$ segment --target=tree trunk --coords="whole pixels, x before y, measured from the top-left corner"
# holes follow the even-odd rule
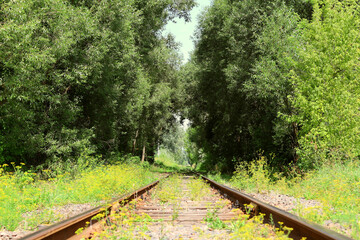
[[[136,154],[135,153],[136,145],[136,141],[138,136],[139,130],[137,130],[136,133],[133,143],[132,155]]]
[[[292,131],[293,149],[294,153],[293,154],[294,163],[296,163],[298,161],[299,157],[296,151],[296,147],[297,148],[299,147],[298,138],[298,126],[296,122],[292,122],[292,127],[293,133]]]
[[[293,162],[296,164],[299,158],[299,156],[296,151],[296,147],[297,149],[299,147],[298,138],[298,133],[299,129],[297,124],[296,122],[292,122],[291,125],[292,131],[290,137],[291,135],[292,140],[291,145],[292,145],[291,147],[293,151]],[[284,97],[285,110],[290,116],[293,115],[294,110],[289,102],[289,100],[287,96]]]
[[[154,145],[152,145],[152,147],[151,145],[149,149],[148,147],[148,154],[147,161],[152,164],[155,162],[155,156]]]
[[[145,159],[146,150],[146,146],[144,142],[143,146],[142,155],[141,162],[143,163]]]

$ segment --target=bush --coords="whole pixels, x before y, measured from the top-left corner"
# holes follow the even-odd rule
[[[237,165],[233,176],[230,181],[235,186],[240,189],[255,190],[258,192],[267,191],[269,190],[270,182],[270,174],[268,162],[266,157],[265,157],[260,154],[258,158],[249,163],[245,162],[241,162]]]
[[[302,33],[300,39],[301,45],[297,49],[297,56],[293,63],[293,69],[291,77],[295,90],[292,100],[293,106],[297,113],[290,117],[290,121],[299,123],[300,128],[298,153],[300,157],[299,166],[304,169],[312,168],[327,162],[344,162],[359,158],[360,154],[360,116],[359,111],[360,87],[358,77],[360,73],[360,67],[358,63],[360,56],[359,47],[360,29],[360,4],[354,0],[339,1],[335,0],[324,0],[315,4],[312,22],[303,21],[300,27]]]
[[[52,207],[69,204],[82,203],[89,203],[99,205],[101,200],[107,202],[113,197],[117,197],[150,183],[155,180],[155,175],[145,168],[138,165],[121,163],[114,165],[102,165],[98,159],[89,159],[85,158],[78,161],[79,165],[68,162],[63,164],[65,166],[57,165],[50,169],[43,169],[37,174],[30,170],[23,170],[24,166],[16,166],[14,162],[11,167],[6,164],[0,165],[0,225],[8,230],[14,230],[19,227],[29,229],[33,229],[40,224],[49,223],[59,220]],[[6,169],[13,168],[13,172],[4,171]],[[70,169],[73,168],[71,173],[66,172],[65,169]]]

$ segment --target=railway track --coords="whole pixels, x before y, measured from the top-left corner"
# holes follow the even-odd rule
[[[97,239],[108,238],[106,234],[124,237],[120,239],[180,239],[231,239],[229,230],[220,224],[237,220],[241,211],[233,211],[238,208],[253,216],[263,214],[264,223],[274,223],[277,228],[280,222],[293,229],[289,236],[293,239],[302,239],[302,238],[318,240],[324,239],[328,240],[333,239],[346,240],[350,238],[313,223],[308,222],[296,216],[264,203],[240,192],[222,185],[205,177],[201,178],[213,188],[205,188],[195,181],[193,176],[172,177],[170,184],[164,185],[158,181],[152,183],[119,199],[114,199],[108,206],[95,208],[84,213],[38,231],[22,238],[24,240],[32,240],[49,239],[53,240],[72,239],[82,239],[86,238]]]

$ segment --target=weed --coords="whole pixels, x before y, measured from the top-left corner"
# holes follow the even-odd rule
[[[209,228],[214,229],[223,229],[227,228],[227,226],[223,221],[219,219],[218,214],[218,209],[216,208],[212,209],[209,209],[205,218],[204,219],[205,222],[207,222]]]
[[[268,238],[281,240],[290,239],[288,236],[292,230],[280,224],[281,228],[275,228],[268,224],[263,224],[264,216],[261,214],[253,217],[249,219],[250,215],[248,214],[243,214],[240,210],[236,210],[238,213],[238,217],[230,224],[230,228],[232,232],[230,235],[232,239],[242,239],[246,240],[259,239],[263,239]]]
[[[174,203],[172,209],[172,219],[173,221],[177,219],[179,215],[180,203],[180,201],[178,201]]]
[[[269,191],[270,179],[270,175],[269,168],[266,157],[265,157],[260,154],[258,158],[250,163],[242,162],[238,164],[235,171],[233,176],[230,180],[232,184],[241,189],[249,189],[254,190],[258,192],[265,191]]]
[[[273,174],[277,180],[275,181],[270,181],[269,167],[263,157],[250,164],[239,164],[231,180],[227,183],[238,189],[258,192],[262,189],[270,190],[295,197],[316,200],[320,202],[322,206],[304,208],[300,204],[293,212],[306,219],[320,224],[331,223],[332,229],[341,233],[346,234],[357,240],[360,240],[360,193],[359,189],[360,185],[360,171],[359,162],[354,162],[342,164],[338,164],[324,165],[320,168],[309,172],[301,176],[293,172],[291,178],[287,178],[279,174]],[[342,227],[337,227],[341,224]]]
[[[90,169],[82,169],[72,175],[66,173],[58,174],[54,170],[46,169],[37,174],[30,170],[22,170],[24,166],[11,166],[14,171],[10,172],[3,170],[10,167],[5,165],[0,166],[0,225],[8,230],[15,230],[20,224],[23,229],[32,229],[41,224],[54,222],[61,219],[60,215],[50,210],[53,206],[60,206],[72,203],[92,203],[92,205],[98,205],[100,201],[107,201],[113,197],[119,196],[155,180],[155,175],[148,170],[135,165],[123,164],[115,165],[99,165]],[[45,176],[48,180],[42,180]]]
[[[190,192],[190,196],[189,196],[191,200],[198,200],[202,198],[202,197],[210,194],[210,190],[208,185],[207,185],[205,181],[200,178],[191,178],[187,186],[188,186]]]
[[[152,198],[157,199],[164,204],[166,203],[172,206],[172,220],[176,220],[178,218],[179,214],[180,207],[181,185],[182,179],[179,175],[175,174],[172,175],[165,179],[161,180],[157,187],[152,196]]]
[[[171,202],[172,203],[176,201],[178,201],[180,195],[181,189],[181,178],[176,174],[174,174],[165,179],[161,180],[153,194],[152,197],[158,199],[163,203]]]
[[[162,150],[158,152],[157,156],[155,156],[155,164],[151,166],[151,170],[155,172],[178,172],[186,169],[186,167],[182,165],[181,165],[177,162],[175,160],[171,153],[165,150]]]
[[[113,206],[107,219],[100,222],[101,226],[99,231],[93,236],[93,239],[152,239],[146,234],[149,230],[147,225],[153,221],[149,215],[145,214],[138,214],[135,212],[136,208],[136,204],[142,199],[136,199],[131,201],[131,202],[124,206],[120,205],[116,203]],[[79,230],[79,231],[81,235],[81,231]]]

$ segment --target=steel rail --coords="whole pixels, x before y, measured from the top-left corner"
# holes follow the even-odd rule
[[[291,232],[289,237],[296,239],[300,239],[305,236],[307,240],[352,240],[348,237],[326,228],[317,224],[308,221],[302,218],[260,201],[250,196],[228,187],[220,184],[204,176],[200,176],[205,180],[214,188],[218,190],[233,201],[239,205],[244,208],[248,205],[256,206],[254,212],[264,214],[264,220],[267,222],[273,222],[277,228],[279,226],[279,222],[283,222],[285,226],[286,226],[294,229]]]
[[[87,227],[88,223],[91,223],[92,226],[101,220],[92,219],[97,215],[106,211],[110,211],[112,204],[116,202],[121,203],[126,203],[140,196],[156,186],[160,182],[158,180],[132,192],[123,196],[119,199],[114,199],[105,207],[101,206],[97,207],[75,216],[57,223],[25,236],[19,240],[62,240],[71,238],[75,236],[78,229]]]

